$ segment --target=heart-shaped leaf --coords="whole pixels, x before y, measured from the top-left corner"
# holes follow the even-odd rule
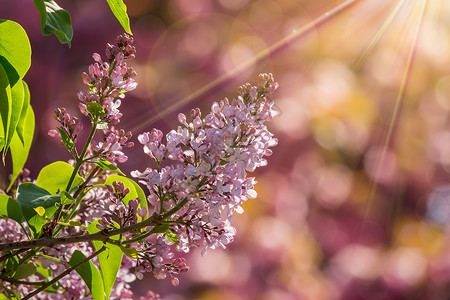
[[[36,185],[43,188],[49,192],[49,193],[54,194],[64,191],[71,177],[72,173],[74,169],[71,165],[65,162],[61,161],[57,161],[46,166],[41,170],[38,176],[36,181]],[[80,184],[84,180],[77,173],[73,182],[72,187]]]

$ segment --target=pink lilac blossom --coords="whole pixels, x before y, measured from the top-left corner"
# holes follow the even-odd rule
[[[106,199],[100,201],[100,205],[102,205],[105,212],[100,220],[97,226],[100,230],[109,229],[111,230],[117,228],[125,227],[134,224],[138,223],[138,217],[143,218],[147,215],[147,211],[146,207],[138,207],[141,201],[139,198],[128,201],[127,205],[122,201],[129,192],[129,189],[125,187],[122,182],[113,182],[113,184],[107,186],[108,196]]]
[[[245,85],[240,88],[238,97],[230,101],[226,99],[212,105],[210,113],[203,118],[199,109],[191,109],[190,122],[183,113],[178,116],[181,126],[169,132],[163,142],[163,133],[156,129],[138,136],[138,140],[143,146],[144,152],[156,162],[156,168],[148,168],[143,171],[133,171],[131,174],[147,187],[150,193],[148,200],[155,212],[167,218],[166,222],[171,224],[168,232],[158,234],[156,238],[151,236],[148,240],[142,243],[139,249],[148,259],[138,261],[137,272],[152,271],[156,278],[162,279],[170,274],[174,286],[178,284],[179,272],[187,271],[186,262],[174,257],[173,249],[187,253],[191,247],[204,247],[203,255],[209,247],[213,249],[219,247],[224,248],[233,240],[237,230],[231,225],[233,212],[242,213],[243,209],[240,205],[249,198],[256,198],[257,194],[254,189],[255,179],[247,176],[247,172],[252,172],[258,167],[268,165],[265,156],[269,156],[273,153],[269,148],[277,145],[277,140],[264,124],[278,114],[267,97],[278,87],[271,74],[260,74],[261,83],[257,86]],[[180,162],[177,164],[164,167],[159,166],[165,159]]]
[[[100,117],[99,123],[117,123],[122,115],[118,109],[124,97],[125,92],[133,90],[137,84],[134,80],[136,73],[126,64],[126,60],[134,58],[135,49],[132,44],[133,38],[127,35],[122,35],[117,38],[117,46],[107,44],[106,55],[107,59],[104,63],[98,54],[93,55],[96,64],[89,66],[89,76],[85,72],[82,76],[84,83],[88,85],[89,90],[78,94],[81,101],[79,106],[82,113],[93,121],[95,120],[86,108],[90,101],[100,104],[106,114]],[[90,161],[96,161],[100,158],[104,158],[112,163],[125,162],[128,158],[121,150],[126,147],[132,147],[133,143],[129,141],[132,133],[110,126],[105,126],[102,140],[96,143],[92,142],[89,146],[86,159]],[[107,189],[97,188],[89,191],[80,205],[74,219],[82,223],[91,222],[105,215],[105,209],[98,204],[112,195]],[[61,280],[57,294],[49,293],[39,293],[39,299],[84,299],[90,292],[81,278],[75,271]],[[59,130],[50,130],[49,135],[62,139],[61,134],[65,133],[70,140],[75,143],[82,128],[82,123],[75,117],[71,117],[63,107],[55,111],[55,118],[60,124]],[[129,284],[131,275],[130,269],[135,268],[135,263],[124,258],[121,267],[120,272],[111,293],[111,299],[133,299]],[[42,253],[65,261],[69,261],[73,252],[77,249],[86,255],[94,253],[95,249],[91,243],[81,243],[73,245],[62,245],[52,248],[44,248]],[[5,234],[4,242],[11,241],[25,240],[26,237],[18,224],[11,220],[0,219],[0,226]],[[94,164],[82,164],[78,173],[85,178],[90,178],[90,185],[102,183],[111,172],[102,170],[96,173]],[[127,213],[124,225],[136,222],[136,213],[143,214],[143,209],[137,209],[140,199],[129,201],[130,206],[125,206],[121,203],[117,204]],[[39,260],[55,274],[61,274],[67,267],[63,264],[50,260]],[[2,282],[6,287],[19,293],[24,296],[33,291],[34,287],[23,285],[15,286],[7,282]],[[66,227],[61,231],[60,236],[68,236],[86,233],[81,227]],[[31,181],[28,170],[24,169],[19,175],[13,190],[23,182]],[[27,280],[40,280],[35,275]],[[38,260],[31,258],[30,262],[36,264]],[[68,162],[75,166],[76,161],[72,160]],[[88,175],[92,173],[96,174],[92,178]],[[96,258],[92,261],[96,264]]]
[[[72,117],[67,113],[65,108],[59,108],[55,110],[54,117],[61,125],[60,130],[63,130],[74,143],[77,141],[78,134],[82,131],[83,125],[77,117]],[[61,137],[60,131],[53,129],[48,132],[48,134],[53,137]]]
[[[90,88],[88,92],[79,92],[78,96],[81,102],[79,106],[82,113],[89,117],[91,117],[87,109],[87,103],[92,102],[99,103],[107,114],[100,120],[107,123],[118,124],[122,115],[118,109],[121,105],[121,101],[124,97],[124,93],[134,90],[137,85],[135,80],[136,72],[131,68],[127,66],[127,60],[135,58],[135,47],[133,46],[134,38],[126,34],[117,37],[117,45],[108,44],[105,52],[107,60],[103,61],[100,55],[94,52],[93,56],[95,63],[89,66],[89,74],[84,72],[82,75],[83,82]]]
[[[89,148],[89,153],[92,161],[98,160],[98,158],[103,158],[113,163],[120,162],[118,163],[123,163],[127,161],[128,157],[122,152],[123,148],[130,148],[134,146],[134,143],[128,141],[132,135],[130,131],[126,132],[122,129],[117,129],[113,126],[110,128],[103,130],[103,136],[102,140],[96,143],[92,143],[93,146]]]
[[[118,109],[126,93],[136,88],[137,84],[135,80],[136,73],[132,68],[127,66],[127,60],[135,58],[135,47],[133,46],[134,38],[126,34],[117,37],[117,45],[112,45],[108,43],[105,52],[107,61],[103,61],[100,55],[94,52],[93,56],[95,63],[89,66],[89,74],[84,72],[82,75],[83,82],[88,86],[88,91],[79,91],[78,96],[80,101],[79,106],[80,111],[92,121],[96,118],[89,111],[87,106],[91,103],[95,103],[100,105],[104,111],[104,115],[100,115],[99,120],[96,120],[97,124],[102,124],[103,136],[101,140],[89,145],[88,154],[92,162],[97,161],[101,158],[105,159],[112,163],[124,163],[129,158],[121,151],[126,147],[132,147],[134,144],[128,141],[132,136],[131,132],[126,132],[122,129],[117,129],[113,126],[110,127],[106,124],[118,124],[122,115]],[[70,140],[75,143],[78,135],[82,128],[82,123],[75,117],[70,117],[64,108],[60,108],[55,111],[55,118],[61,125],[59,129],[66,132]],[[59,130],[51,129],[48,134],[53,137],[62,138]]]

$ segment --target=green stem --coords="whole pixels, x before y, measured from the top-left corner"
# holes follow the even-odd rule
[[[30,236],[22,224],[23,223],[19,223],[19,224],[23,231],[26,235],[29,240],[31,240],[31,237]]]
[[[82,152],[77,161],[73,171],[71,177],[65,190],[68,192],[70,191],[72,184],[79,169],[84,162],[84,158],[86,154],[90,144],[96,131],[97,124],[98,120],[97,119],[93,121],[93,125],[89,136],[84,147]]]
[[[42,254],[37,254],[34,256],[39,257],[40,257],[56,261],[57,262],[68,265],[70,264],[67,262],[54,257]]]
[[[162,218],[165,219],[169,217],[173,214],[179,210],[188,202],[188,198],[187,197],[185,198],[169,211],[164,214]]]
[[[92,123],[92,129],[81,154],[78,158],[76,162],[76,164],[70,178],[65,190],[67,192],[69,192],[72,186],[74,180],[77,174],[79,169],[84,162],[84,158],[86,154],[90,144],[96,131],[97,124],[98,120],[96,118]],[[62,204],[57,210],[54,215],[53,222],[55,224],[60,220],[62,208],[64,208]]]
[[[74,206],[71,211],[65,219],[65,222],[67,222],[71,219],[72,219],[75,213],[77,208],[81,202],[83,198],[82,196],[81,198],[81,192],[85,187],[87,184],[95,175],[100,168],[97,165],[94,169],[83,184],[81,185],[75,193],[74,196],[77,200]]]
[[[28,249],[22,249],[18,250],[14,252],[4,255],[0,257],[0,262],[1,262],[7,259],[17,255],[23,252],[28,251]]]

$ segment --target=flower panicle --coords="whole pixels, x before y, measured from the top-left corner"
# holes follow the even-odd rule
[[[117,124],[122,116],[118,108],[119,108],[126,92],[134,90],[137,85],[135,79],[136,73],[132,68],[127,65],[127,61],[135,57],[134,37],[125,34],[118,36],[116,45],[112,45],[108,43],[105,52],[106,60],[103,61],[101,55],[95,52],[92,56],[95,62],[89,66],[88,73],[83,72],[81,76],[84,84],[88,86],[88,92],[78,92],[78,97],[80,101],[79,107],[81,112],[87,116],[92,118],[87,109],[87,103],[94,102],[100,104],[106,113],[102,118],[102,122]]]
[[[267,165],[266,157],[272,154],[271,147],[275,146],[278,142],[264,124],[278,114],[273,103],[268,98],[278,87],[271,74],[260,74],[260,83],[256,86],[245,84],[239,88],[237,98],[230,100],[226,99],[213,103],[210,113],[203,117],[199,108],[192,109],[188,117],[180,112],[178,119],[180,126],[166,134],[165,139],[163,133],[157,129],[139,135],[138,140],[143,146],[144,152],[156,162],[156,168],[149,167],[142,171],[134,171],[130,174],[139,179],[149,190],[148,202],[154,207],[154,212],[162,215],[173,212],[167,220],[171,225],[168,231],[142,244],[142,251],[148,259],[139,263],[140,272],[152,271],[156,278],[164,278],[168,275],[172,276],[172,284],[178,284],[178,272],[173,274],[173,249],[187,253],[193,247],[204,247],[203,254],[209,248],[213,249],[219,247],[224,248],[233,241],[236,230],[231,224],[234,212],[243,213],[241,204],[249,198],[256,198],[257,194],[254,189],[255,179],[247,176],[247,172],[253,172],[256,168]],[[179,162],[178,164],[161,167],[161,162],[166,160]],[[188,271],[184,265],[182,271]],[[179,203],[185,203],[181,208]]]

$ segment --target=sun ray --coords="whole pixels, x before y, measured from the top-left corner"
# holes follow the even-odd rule
[[[421,8],[416,11],[417,17],[416,25],[411,43],[406,60],[405,67],[396,98],[393,112],[391,117],[389,126],[383,143],[380,157],[377,163],[375,174],[375,178],[372,182],[366,204],[364,217],[367,217],[370,211],[377,188],[376,180],[380,177],[387,151],[390,145],[395,126],[397,124],[408,81],[410,75],[417,46],[421,27],[428,0],[422,0]]]
[[[386,19],[383,24],[377,32],[372,40],[364,52],[359,58],[353,67],[353,71],[357,70],[360,66],[367,58],[370,54],[381,38],[386,31],[392,23],[392,22],[398,14],[400,11],[406,0],[399,0],[397,4]]]
[[[224,85],[246,69],[279,52],[293,42],[317,28],[338,15],[362,0],[347,0],[328,11],[289,35],[240,64],[233,69],[216,79],[194,92],[174,104],[167,107],[153,116],[147,118],[132,129],[133,133],[140,131],[149,125],[162,118],[186,104],[204,95],[206,95],[221,85]]]

